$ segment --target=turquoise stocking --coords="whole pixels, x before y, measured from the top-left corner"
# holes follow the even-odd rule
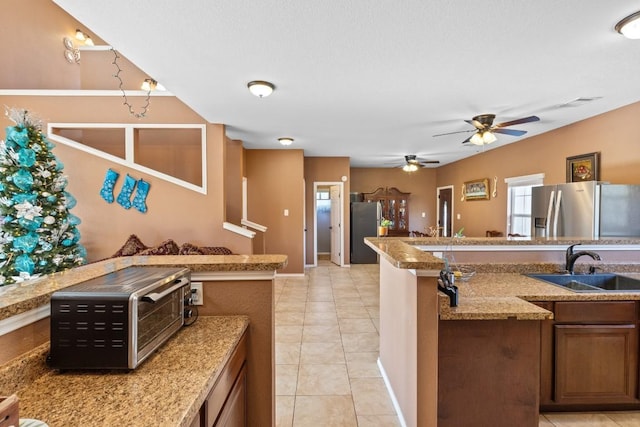
[[[106,174],[102,189],[100,190],[100,194],[103,199],[109,203],[111,203],[114,201],[114,197],[113,192],[115,184],[120,174],[116,172],[109,168]]]
[[[131,209],[132,204],[130,199],[137,181],[134,178],[127,174],[125,178],[125,181],[119,194],[117,197],[117,201],[120,205],[126,209]]]
[[[150,184],[142,179],[137,181],[137,187],[136,194],[133,201],[133,205],[136,209],[142,213],[144,213],[147,211],[147,207],[145,203],[146,198],[149,192]]]

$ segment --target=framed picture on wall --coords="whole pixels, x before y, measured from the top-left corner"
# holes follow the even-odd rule
[[[568,157],[566,158],[566,180],[569,184],[571,182],[596,181],[600,179],[599,174],[600,152],[595,152],[591,153]]]
[[[487,200],[490,198],[489,179],[485,178],[466,182],[464,184],[464,196],[465,200]]]

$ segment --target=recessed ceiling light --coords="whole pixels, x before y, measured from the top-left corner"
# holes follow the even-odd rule
[[[277,140],[284,146],[288,146],[292,144],[294,140],[293,138],[287,137],[282,137]]]
[[[269,96],[273,91],[275,87],[272,83],[265,81],[250,81],[247,85],[250,92],[256,96],[260,97],[260,98]]]
[[[617,23],[615,27],[615,30],[626,37],[630,39],[640,39],[640,10],[626,17]]]

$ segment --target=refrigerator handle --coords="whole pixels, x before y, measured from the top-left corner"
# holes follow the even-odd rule
[[[562,195],[562,190],[558,190],[558,195],[557,195],[555,207],[553,219],[553,233],[552,237],[558,237],[558,220],[561,201]]]
[[[550,194],[547,213],[545,221],[545,237],[550,237],[550,226],[552,218],[552,214],[555,197],[555,190],[552,190]]]

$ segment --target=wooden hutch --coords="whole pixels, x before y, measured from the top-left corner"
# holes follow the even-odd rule
[[[381,187],[370,193],[363,193],[363,200],[366,202],[375,202],[380,203],[381,207],[382,217],[392,221],[392,225],[389,227],[388,236],[409,236],[408,200],[410,193],[402,192],[394,187]]]

